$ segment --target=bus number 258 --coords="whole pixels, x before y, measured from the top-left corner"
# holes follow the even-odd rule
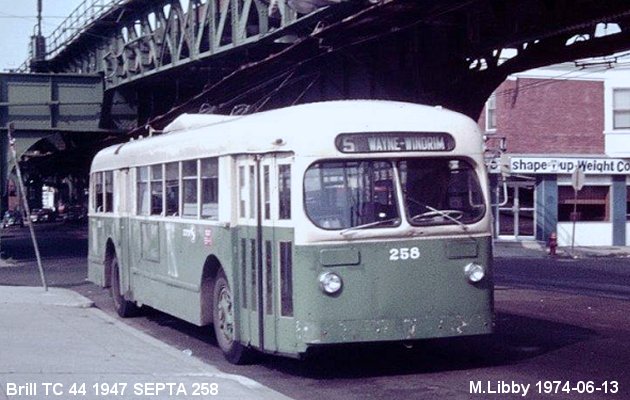
[[[393,248],[389,250],[389,261],[395,261],[411,259],[418,259],[420,256],[420,251],[418,247],[414,247],[408,248],[405,247],[401,248]]]

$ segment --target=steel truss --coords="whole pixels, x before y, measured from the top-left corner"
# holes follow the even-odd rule
[[[77,22],[85,21],[85,26],[65,27],[57,31],[48,39],[53,48],[49,53],[49,69],[57,72],[104,73],[107,90],[122,85],[143,77],[223,53],[236,48],[259,42],[263,39],[286,41],[294,40],[288,27],[300,27],[300,22],[317,13],[299,14],[287,5],[287,0],[188,0],[126,0],[109,1],[111,8],[95,17],[89,15]],[[324,0],[323,4],[327,2],[342,2],[343,0]],[[86,2],[104,2],[96,0],[87,0]]]
[[[113,8],[85,28],[84,33],[72,39],[49,63],[52,71],[103,72],[114,105],[123,101],[131,107],[125,112],[111,111],[112,118],[122,115],[127,122],[115,126],[143,126],[171,109],[175,112],[197,111],[202,104],[221,112],[229,112],[239,104],[254,105],[250,110],[286,105],[301,101],[356,97],[385,98],[443,105],[476,118],[489,95],[509,74],[554,63],[630,49],[630,3],[626,0],[424,0],[279,0],[270,4],[262,0],[129,0]],[[299,14],[288,5],[297,1],[344,3],[306,14]],[[615,34],[599,35],[601,24],[616,25]],[[505,49],[511,49],[512,58],[503,57]]]

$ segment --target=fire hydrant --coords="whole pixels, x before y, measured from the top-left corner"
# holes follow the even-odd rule
[[[549,237],[548,244],[549,242],[549,253],[552,257],[556,255],[556,250],[558,245],[557,236],[556,232],[552,232]]]

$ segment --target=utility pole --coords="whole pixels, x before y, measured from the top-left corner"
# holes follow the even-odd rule
[[[37,0],[37,24],[34,28],[33,36],[31,36],[30,55],[30,64],[29,66],[32,72],[47,72],[48,68],[46,64],[46,40],[42,35],[42,22],[43,0]]]
[[[38,265],[40,276],[44,290],[48,292],[48,288],[42,264],[38,245],[32,221],[30,219],[30,210],[26,196],[26,193],[19,164],[15,147],[15,140],[13,137],[14,129],[14,125],[11,121],[8,126],[8,139],[15,165],[18,181],[19,189],[23,206],[26,213],[27,221],[29,227],[32,240]]]
[[[37,34],[40,38],[42,35],[42,11],[43,7],[42,6],[42,1],[44,0],[38,0],[37,7]]]

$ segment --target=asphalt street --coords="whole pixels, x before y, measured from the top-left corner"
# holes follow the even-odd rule
[[[431,399],[456,398],[601,399],[630,398],[630,303],[627,289],[630,284],[630,260],[623,258],[553,259],[502,258],[495,260],[495,278],[496,334],[489,338],[470,340],[435,340],[417,343],[409,348],[399,345],[342,346],[323,350],[302,361],[270,356],[260,356],[253,365],[233,366],[223,359],[210,328],[194,326],[152,309],[144,308],[143,316],[125,320],[125,323],[183,351],[189,351],[203,362],[215,366],[224,372],[244,375],[295,399]],[[38,226],[38,235],[49,285],[73,289],[93,300],[97,307],[114,316],[114,311],[108,292],[86,281],[87,240],[85,227],[52,224]],[[11,228],[3,232],[1,246],[6,255],[11,257],[0,269],[0,285],[39,285],[39,276],[25,229]],[[526,397],[522,396],[524,387],[510,386],[509,393],[501,392],[503,385],[530,385]],[[555,381],[570,385],[568,392],[553,387]],[[587,393],[587,382],[591,382],[600,390]],[[480,389],[481,384],[485,393],[474,393]]]

